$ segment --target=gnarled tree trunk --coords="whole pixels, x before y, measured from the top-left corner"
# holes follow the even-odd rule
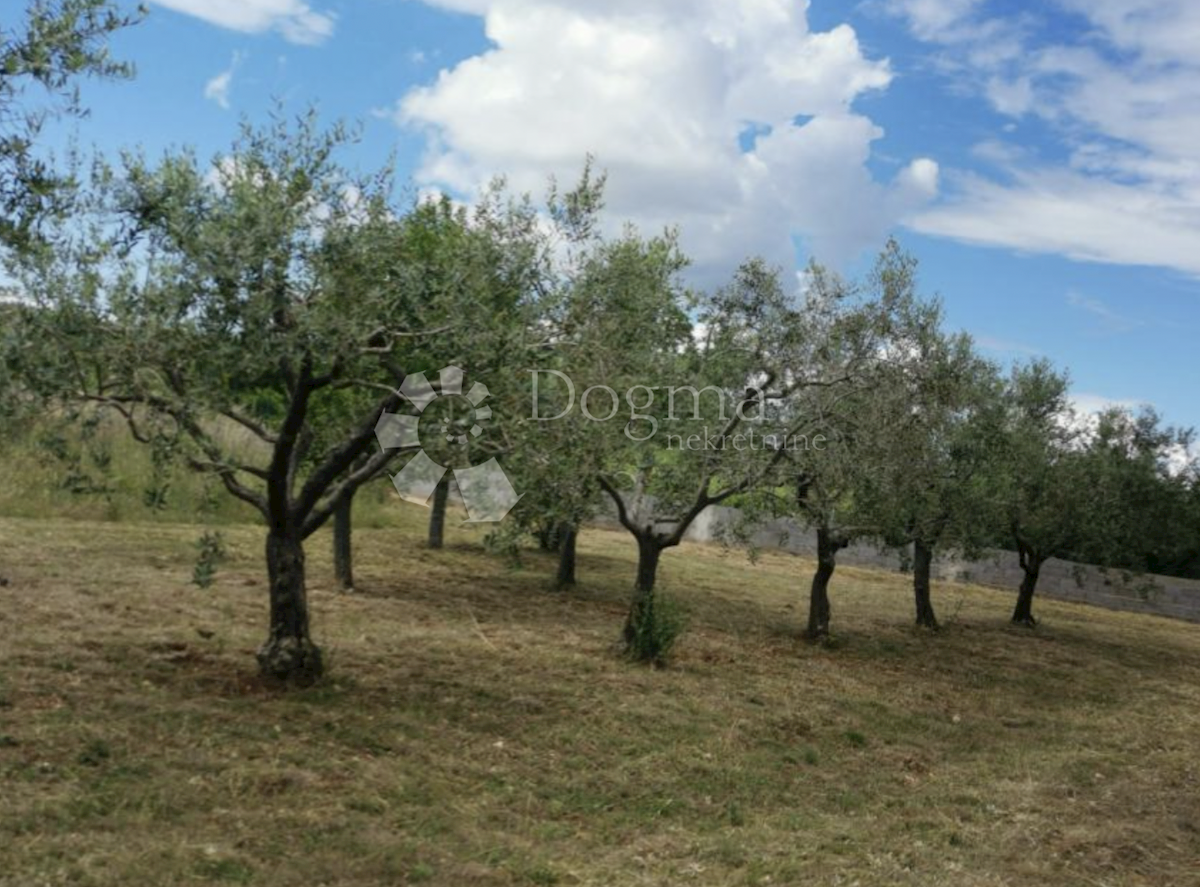
[[[638,536],[638,547],[639,551],[636,584],[623,635],[627,646],[632,647],[636,636],[652,624],[654,616],[654,592],[659,561],[663,549],[653,536],[647,534]]]
[[[811,583],[807,635],[811,640],[828,636],[831,617],[831,607],[828,594],[828,586],[836,568],[837,553],[848,545],[848,540],[832,532],[828,527],[818,527],[817,532],[817,568]]]
[[[352,558],[352,517],[353,499],[351,495],[339,502],[333,515],[333,557],[335,577],[340,589],[344,591],[352,591],[354,586]]]
[[[1042,565],[1046,559],[1022,544],[1018,544],[1020,563],[1024,573],[1012,619],[1013,623],[1035,628],[1037,622],[1032,613],[1032,604]]]
[[[449,479],[443,478],[435,489],[430,515],[428,545],[430,549],[441,550],[444,545],[444,536],[445,520],[449,490]]]
[[[914,555],[913,578],[917,625],[933,629],[939,628],[931,600],[931,573],[933,557],[933,546],[919,539],[914,542]]]
[[[268,639],[258,651],[257,658],[262,672],[268,676],[300,683],[310,683],[320,677],[323,671],[321,651],[310,639],[305,577],[305,558],[298,532],[274,529],[267,535],[266,558],[268,566],[270,605],[270,626]]]
[[[560,590],[574,586],[576,582],[575,572],[576,564],[576,552],[577,528],[569,524],[564,523],[560,527],[557,534],[559,538],[559,562],[555,587]]]

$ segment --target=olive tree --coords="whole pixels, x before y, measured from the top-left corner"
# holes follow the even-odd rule
[[[1032,627],[1037,624],[1031,608],[1043,564],[1050,558],[1081,559],[1105,536],[1104,525],[1116,515],[1118,503],[1112,499],[1112,488],[1095,469],[1098,461],[1088,457],[1084,426],[1069,406],[1069,379],[1043,359],[1014,367],[1005,389],[1006,410],[1001,468],[997,476],[1000,486],[1003,529],[1015,548],[1023,575],[1011,622]]]
[[[582,525],[601,510],[605,497],[599,476],[623,451],[622,421],[601,419],[612,407],[601,390],[624,391],[672,370],[692,328],[686,314],[688,296],[676,277],[685,264],[671,231],[647,238],[629,227],[616,237],[604,237],[599,225],[605,179],[593,175],[589,164],[575,189],[562,194],[552,189],[547,220],[552,231],[552,264],[540,288],[544,296],[538,318],[541,345],[528,366],[530,384],[518,440],[509,463],[522,479],[523,498],[508,529],[508,537],[533,533],[543,549],[556,551],[559,558],[554,584],[559,590],[575,585],[576,541]]]
[[[863,510],[875,516],[883,542],[895,547],[911,545],[916,624],[936,630],[938,623],[931,597],[932,564],[937,548],[956,547],[973,552],[995,536],[994,472],[998,462],[1001,407],[1000,382],[996,368],[977,354],[969,335],[944,332],[940,302],[905,298],[912,311],[888,343],[888,395],[874,404],[888,432],[875,438],[871,472],[864,473],[856,492]],[[916,290],[916,261],[891,246],[876,270],[882,290],[911,295]]]
[[[109,56],[108,39],[113,33],[134,24],[145,10],[127,15],[109,0],[29,0],[19,12],[14,0],[0,22],[0,259],[45,247],[43,227],[48,220],[61,219],[69,208],[74,183],[72,173],[56,169],[38,144],[48,121],[56,117],[82,117],[87,113],[77,90],[81,79],[116,79],[132,77],[134,67]],[[7,431],[31,401],[13,372],[6,357],[20,346],[18,290],[7,287],[0,289],[0,421],[0,429]]]

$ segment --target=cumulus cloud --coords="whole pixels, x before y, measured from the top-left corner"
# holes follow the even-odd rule
[[[877,180],[866,166],[882,130],[853,106],[858,97],[886,88],[893,77],[886,60],[867,59],[851,27],[811,31],[803,4],[787,0],[425,0],[435,6],[482,16],[493,48],[441,73],[434,83],[406,93],[393,112],[399,124],[424,130],[429,146],[418,179],[469,196],[495,174],[505,174],[515,189],[541,192],[549,175],[571,182],[589,153],[608,174],[610,215],[652,230],[678,223],[687,250],[705,271],[723,272],[748,254],[759,253],[787,268],[795,265],[794,236],[821,260],[837,264],[877,245],[896,223],[937,195],[938,167],[931,159],[917,159],[885,181]]]
[[[333,33],[335,21],[334,14],[315,11],[302,0],[151,0],[158,5],[199,18],[217,26],[248,33],[260,33],[275,30],[290,42],[305,45],[320,44]]]
[[[1056,0],[1042,15],[1069,13],[1088,23],[1075,34],[1028,15],[1014,21],[988,15],[996,3],[947,0],[893,0],[888,8],[906,17],[916,37],[939,44],[953,62],[956,86],[972,82],[998,113],[1015,118],[1033,115],[1058,135],[1054,153],[1066,160],[1013,156],[999,178],[961,175],[949,201],[916,216],[913,227],[924,232],[969,241],[1110,263],[1162,266],[1200,277],[1200,163],[1194,151],[1200,137],[1200,6],[1192,0]],[[913,11],[926,5],[942,8],[943,16]],[[995,52],[996,34],[1002,34],[1009,51]]]

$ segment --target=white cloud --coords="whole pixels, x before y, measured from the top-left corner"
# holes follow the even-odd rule
[[[909,224],[917,231],[982,245],[998,245],[1033,253],[1055,253],[1080,261],[1169,267],[1200,277],[1200,206],[1177,193],[1085,175],[1074,171],[1042,167],[1031,171],[1010,169],[1012,181],[999,182],[974,175],[955,176],[956,192],[948,201],[916,215]]]
[[[1169,446],[1165,454],[1166,470],[1173,477],[1178,477],[1185,474],[1193,478],[1200,477],[1200,447],[1195,444],[1189,447],[1181,444]]]
[[[1020,145],[997,139],[988,139],[977,143],[972,147],[971,152],[974,157],[987,163],[1002,167],[1008,167],[1024,157],[1026,152]]]
[[[289,42],[306,45],[314,45],[322,42],[333,33],[335,18],[334,14],[315,11],[303,0],[152,0],[158,5],[202,19],[217,26],[248,33],[261,33],[271,30],[277,31]]]
[[[1035,108],[1035,97],[1032,82],[1028,77],[1019,77],[1009,80],[998,77],[993,77],[988,80],[986,88],[987,96],[994,108],[1002,114],[1015,117],[1023,116]]]
[[[941,41],[961,37],[965,24],[982,4],[983,0],[886,0],[884,6],[891,14],[905,18],[914,34],[921,39]]]
[[[1111,41],[1120,48],[1148,55],[1160,61],[1179,61],[1194,65],[1197,60],[1197,48],[1200,44],[1200,10],[1192,0],[1057,0],[1061,5],[1071,11],[1085,16],[1102,29]]]
[[[1031,14],[1014,21],[986,15],[995,4],[927,0],[944,14],[912,12],[926,0],[894,0],[887,7],[906,16],[916,36],[935,42],[951,57],[956,87],[970,81],[1000,114],[1016,118],[1034,114],[1056,132],[1064,161],[1012,156],[999,179],[958,176],[959,189],[949,202],[917,215],[914,225],[918,230],[972,242],[1061,254],[1080,260],[1167,267],[1200,277],[1200,163],[1195,152],[1200,135],[1200,6],[1192,0],[1055,0],[1058,9],[1083,18],[1089,26],[1072,35],[1063,26],[1038,28]],[[1008,48],[996,51],[997,34]]]
[[[214,101],[223,109],[229,110],[229,96],[233,74],[233,69],[227,69],[209,80],[205,85],[204,94],[205,98]]]
[[[234,75],[241,60],[240,53],[235,53],[228,68],[219,73],[207,81],[204,90],[205,98],[213,101],[220,107],[226,110],[230,109],[230,94]]]
[[[494,174],[506,174],[513,188],[539,193],[552,173],[563,183],[573,181],[589,152],[609,174],[608,207],[613,219],[629,219],[648,231],[679,223],[686,249],[706,271],[722,272],[748,254],[759,253],[786,267],[794,266],[793,236],[801,237],[819,259],[836,264],[879,244],[894,224],[936,196],[939,170],[932,160],[919,159],[881,183],[867,169],[873,143],[884,133],[852,104],[865,93],[886,88],[892,77],[887,61],[867,59],[847,25],[822,32],[810,31],[803,5],[790,0],[426,0],[434,5],[483,16],[493,48],[441,73],[435,83],[408,92],[394,110],[398,123],[425,131],[430,146],[417,178],[469,196]],[[752,150],[743,153],[738,138],[749,131],[757,133]]]

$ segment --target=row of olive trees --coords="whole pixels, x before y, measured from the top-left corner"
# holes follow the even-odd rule
[[[68,223],[50,229],[54,250],[18,251],[10,265],[21,285],[25,306],[14,314],[5,363],[28,397],[113,410],[140,443],[165,448],[259,512],[267,529],[265,560],[270,582],[270,630],[258,658],[266,674],[308,680],[322,671],[321,653],[309,637],[304,542],[336,515],[347,516],[354,493],[412,454],[379,447],[375,432],[381,415],[405,410],[399,389],[409,373],[458,364],[489,384],[493,416],[488,437],[467,440],[468,457],[500,455],[525,495],[512,529],[555,528],[564,541],[562,580],[573,579],[573,540],[605,500],[637,544],[637,569],[622,639],[632,655],[654,661],[666,653],[655,593],[659,562],[709,506],[736,500],[750,520],[783,512],[801,517],[818,535],[818,569],[812,583],[809,631],[818,636],[830,630],[829,586],[838,550],[856,537],[911,548],[917,622],[936,628],[929,576],[936,551],[1008,543],[1017,548],[1028,573],[1014,618],[1029,624],[1038,568],[1051,555],[1126,563],[1146,551],[1138,544],[1172,480],[1162,456],[1185,439],[1147,418],[1134,422],[1110,414],[1095,428],[1081,427],[1066,408],[1066,380],[1038,362],[1006,379],[961,336],[945,333],[938,305],[917,296],[914,261],[890,243],[867,282],[853,286],[814,266],[799,296],[759,261],[748,262],[714,292],[693,292],[682,283],[685,264],[672,235],[603,237],[599,223],[603,184],[588,177],[542,213],[495,190],[470,212],[444,201],[397,207],[388,176],[353,177],[335,161],[346,132],[322,132],[311,117],[246,131],[226,155],[206,165],[185,151],[152,164],[133,154],[101,173]],[[232,446],[217,424],[241,427],[254,446]],[[447,463],[455,456],[435,434],[418,441]],[[349,577],[348,525],[337,545]]]
[[[724,288],[696,293],[684,284],[685,261],[672,234],[602,236],[602,178],[552,196],[545,212],[494,189],[471,211],[442,202],[398,206],[389,175],[353,176],[336,158],[350,134],[319,129],[312,117],[246,129],[228,153],[208,164],[183,151],[153,163],[131,153],[74,196],[73,212],[38,215],[38,248],[26,237],[11,237],[5,255],[23,304],[5,313],[3,369],[17,400],[110,410],[123,418],[135,440],[181,459],[257,510],[265,524],[271,622],[258,658],[265,674],[308,680],[322,673],[322,655],[309,636],[304,543],[331,519],[339,522],[338,561],[344,584],[351,582],[348,516],[355,492],[409,457],[414,449],[380,449],[374,432],[382,414],[403,411],[407,375],[453,364],[488,382],[493,419],[487,437],[457,445],[429,435],[418,441],[443,462],[499,455],[526,495],[510,524],[513,532],[547,528],[561,540],[563,585],[574,580],[574,538],[605,501],[637,542],[637,570],[622,639],[633,656],[656,660],[666,652],[655,591],[660,559],[712,504],[738,502],[750,520],[781,511],[802,517],[819,536],[809,627],[815,636],[830,629],[829,585],[838,550],[857,537],[912,548],[917,621],[936,627],[929,578],[935,551],[1008,542],[1018,549],[1028,574],[1014,618],[1029,623],[1038,568],[1047,557],[1072,555],[1144,568],[1175,555],[1136,543],[1194,492],[1164,468],[1164,453],[1187,440],[1153,420],[1107,415],[1096,428],[1081,428],[1065,407],[1066,380],[1041,363],[1018,369],[1008,381],[975,353],[968,338],[945,333],[937,304],[917,297],[914,263],[892,243],[862,286],[813,267],[799,296],[762,262],[748,261]],[[86,48],[105,3],[61,3],[63,21],[83,22]],[[215,430],[223,423],[238,426],[252,443],[235,446]],[[96,73],[118,73],[96,49]]]
[[[831,613],[828,591],[838,552],[856,539],[911,551],[916,622],[938,628],[930,587],[934,555],[949,548],[975,555],[988,546],[1015,549],[1025,573],[1012,621],[1033,626],[1032,602],[1041,567],[1052,556],[1139,570],[1187,571],[1200,523],[1195,465],[1185,464],[1192,433],[1161,427],[1156,415],[1113,410],[1098,417],[1078,416],[1068,400],[1068,378],[1043,360],[1014,367],[1008,376],[978,354],[968,336],[946,332],[939,304],[917,295],[915,261],[891,242],[866,281],[854,286],[814,265],[800,296],[787,292],[776,273],[753,261],[740,268],[730,285],[712,294],[689,294],[679,284],[672,242],[627,239],[616,246],[601,242],[567,280],[552,345],[552,364],[580,390],[593,383],[632,395],[618,421],[591,422],[579,412],[533,426],[526,447],[534,491],[520,510],[528,528],[564,526],[561,576],[574,577],[574,540],[578,527],[606,496],[637,545],[638,567],[623,638],[632,653],[657,659],[654,592],[660,555],[678,544],[705,508],[729,500],[741,505],[746,531],[766,517],[792,515],[817,533],[817,568],[811,583],[808,634],[827,635]],[[540,390],[539,414],[557,417],[570,402],[570,390]]]
[[[864,283],[850,284],[814,265],[799,297],[782,284],[778,273],[753,260],[738,270],[730,284],[712,293],[689,292],[680,280],[684,265],[671,236],[644,239],[631,232],[612,242],[576,220],[571,259],[555,278],[557,289],[539,323],[548,334],[537,366],[554,369],[539,384],[537,414],[551,420],[519,423],[514,465],[528,480],[516,527],[561,540],[560,584],[575,579],[574,542],[580,525],[607,501],[637,545],[637,571],[623,638],[632,652],[655,659],[655,588],[659,561],[709,506],[736,499],[749,524],[783,513],[799,518],[817,534],[818,566],[811,588],[809,634],[820,637],[830,629],[829,587],[838,551],[857,538],[911,551],[916,623],[937,628],[929,581],[935,554],[948,548],[975,554],[988,546],[1015,548],[1025,573],[1013,621],[1033,626],[1032,601],[1042,563],[1054,556],[1134,569],[1186,569],[1197,529],[1195,468],[1178,463],[1191,444],[1191,433],[1160,427],[1156,416],[1112,411],[1097,418],[1076,415],[1068,399],[1068,379],[1043,360],[1015,367],[1009,376],[977,353],[968,335],[947,333],[938,303],[918,296],[915,261],[891,242]],[[585,183],[574,209],[587,220],[600,205],[600,184]],[[592,385],[608,421],[596,421],[574,399]]]
[[[1032,605],[1042,565],[1052,557],[1132,570],[1193,575],[1200,512],[1195,511],[1198,472],[1188,456],[1192,432],[1163,427],[1155,413],[1113,409],[1092,417],[1074,411],[1068,397],[1068,378],[1042,359],[1013,367],[1008,375],[974,355],[967,341],[959,338],[955,347],[936,357],[920,377],[925,383],[899,388],[899,398],[879,390],[871,400],[855,403],[844,448],[806,460],[800,475],[797,515],[818,533],[818,569],[813,581],[808,632],[817,637],[829,630],[828,584],[840,549],[857,539],[911,549],[916,622],[934,629],[938,624],[929,592],[931,567],[936,550],[952,549],[976,557],[989,547],[1016,551],[1024,575],[1011,621],[1033,627]]]

